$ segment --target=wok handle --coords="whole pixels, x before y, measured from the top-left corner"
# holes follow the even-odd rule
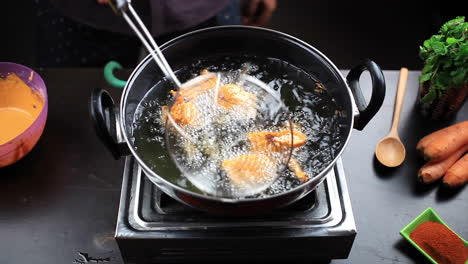
[[[92,92],[90,104],[90,112],[96,133],[99,138],[111,153],[116,160],[123,156],[128,155],[130,151],[125,143],[120,141],[120,129],[117,109],[111,96],[108,91],[100,88],[97,88]]]
[[[384,100],[386,91],[385,80],[383,73],[379,66],[371,60],[367,59],[363,61],[363,62],[351,69],[346,78],[353,94],[359,112],[359,116],[355,119],[354,128],[358,130],[362,130],[376,114],[382,105]],[[359,83],[359,79],[361,75],[365,70],[369,71],[372,82],[372,94],[369,103],[367,104],[360,87]]]

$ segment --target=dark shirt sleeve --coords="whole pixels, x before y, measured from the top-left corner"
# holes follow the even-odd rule
[[[209,19],[219,13],[231,0],[132,0],[132,5],[136,10],[146,25],[154,36],[173,32],[186,29],[201,23]],[[108,5],[97,4],[97,0],[50,0],[55,7],[64,15],[84,24],[91,26],[98,29],[127,34],[132,34],[128,26],[122,17],[116,15]]]

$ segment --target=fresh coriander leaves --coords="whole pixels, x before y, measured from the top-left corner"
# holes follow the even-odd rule
[[[444,94],[445,90],[458,88],[468,81],[468,22],[465,22],[465,17],[458,17],[445,23],[441,28],[438,34],[432,36],[420,46],[419,54],[425,65],[419,78],[420,83],[430,82],[428,91],[421,100],[422,103],[430,103]]]

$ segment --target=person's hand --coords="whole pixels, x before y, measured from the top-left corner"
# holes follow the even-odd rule
[[[263,26],[267,24],[271,18],[271,17],[277,6],[277,0],[247,0],[243,9],[242,16],[242,24],[252,26]]]

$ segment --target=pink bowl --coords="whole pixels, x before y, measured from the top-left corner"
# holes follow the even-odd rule
[[[0,77],[4,78],[10,74],[15,74],[26,83],[29,87],[42,96],[44,100],[44,106],[40,113],[33,123],[23,132],[11,140],[1,145],[0,146],[0,168],[11,164],[19,160],[29,153],[36,144],[43,132],[47,117],[48,109],[48,103],[46,86],[42,78],[35,72],[31,69],[25,66],[13,63],[5,62],[0,62]]]

